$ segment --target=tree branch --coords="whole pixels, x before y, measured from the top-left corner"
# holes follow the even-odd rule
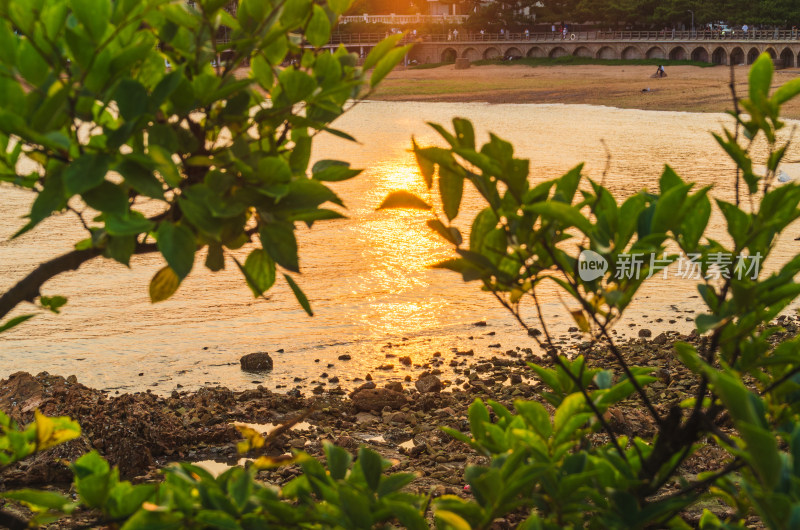
[[[54,277],[62,273],[77,269],[86,262],[102,254],[102,249],[93,248],[82,250],[74,250],[41,264],[7,291],[0,298],[0,320],[4,317],[18,305],[23,302],[32,302],[39,296],[42,285]],[[143,254],[157,251],[156,244],[138,244],[133,254]]]

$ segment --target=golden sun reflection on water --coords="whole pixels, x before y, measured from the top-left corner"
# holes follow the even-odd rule
[[[435,324],[446,302],[432,292],[427,296],[419,296],[433,289],[430,275],[419,274],[440,261],[453,256],[453,250],[425,225],[425,220],[431,217],[429,213],[415,210],[396,210],[376,211],[375,209],[389,193],[402,190],[430,199],[412,155],[381,162],[369,170],[373,180],[364,198],[364,207],[355,214],[365,225],[351,227],[366,268],[353,289],[367,289],[366,303],[356,318],[376,336],[414,334]]]

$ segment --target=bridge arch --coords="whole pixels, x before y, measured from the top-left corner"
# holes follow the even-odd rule
[[[770,46],[765,49],[765,52],[767,52],[773,60],[777,58],[777,54],[774,48]]]
[[[484,51],[483,56],[484,59],[496,59],[501,57],[501,53],[500,50],[494,47],[489,47]]]
[[[621,58],[625,60],[632,60],[643,59],[642,54],[640,50],[636,47],[632,46],[628,46],[622,51]]]
[[[617,55],[612,47],[608,46],[603,46],[597,51],[596,58],[599,59],[610,60],[617,59]]]
[[[455,49],[451,48],[446,48],[442,53],[440,62],[445,63],[454,63],[458,55]]]
[[[533,46],[527,51],[526,56],[530,58],[543,58],[547,56],[546,52],[542,48],[537,46]]]
[[[795,66],[794,58],[794,54],[791,49],[787,47],[781,52],[780,57],[781,61],[783,62],[783,66],[786,67],[791,68]]]
[[[559,46],[554,48],[550,51],[549,56],[551,58],[556,58],[565,56],[570,54],[562,47]]]
[[[514,47],[509,47],[505,52],[504,57],[523,57],[524,55],[522,51],[518,48]]]
[[[578,46],[573,53],[573,55],[577,57],[581,57],[592,58],[593,56],[592,52],[588,47],[584,46]]]
[[[740,65],[745,64],[745,54],[742,48],[737,46],[730,51],[730,64],[736,65]]]
[[[748,65],[753,64],[759,55],[759,52],[757,48],[753,47],[749,51],[747,55],[747,59],[746,64]]]
[[[718,47],[712,52],[711,63],[718,65],[728,65],[728,60],[727,62],[728,56],[726,50],[722,47]]]
[[[469,47],[462,52],[462,58],[465,58],[472,62],[472,61],[476,61],[481,59],[481,55],[475,48]]]
[[[705,48],[701,47],[697,47],[692,51],[691,56],[691,60],[700,62],[704,62],[709,63],[709,57],[708,52]]]
[[[681,46],[676,46],[670,50],[669,55],[669,59],[674,60],[686,60],[687,56],[686,50]]]
[[[665,54],[664,49],[659,46],[652,46],[645,54],[646,59],[664,59],[666,58]]]

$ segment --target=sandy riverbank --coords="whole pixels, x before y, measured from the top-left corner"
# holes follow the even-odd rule
[[[654,66],[626,65],[622,66],[586,65],[553,66],[499,65],[473,66],[466,70],[455,70],[453,65],[430,69],[393,71],[384,81],[373,99],[393,101],[418,101],[562,104],[588,104],[649,110],[702,112],[721,112],[731,109],[730,68],[721,66],[703,68],[694,66],[670,66],[666,68],[668,77],[660,79],[649,78],[656,71]],[[737,66],[734,70],[738,95],[743,98],[747,92],[748,66]],[[774,83],[776,87],[800,75],[800,69],[786,69],[775,72]],[[784,117],[800,119],[800,101],[795,100],[784,107]]]

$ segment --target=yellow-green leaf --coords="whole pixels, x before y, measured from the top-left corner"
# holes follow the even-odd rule
[[[156,273],[151,282],[149,287],[149,291],[151,302],[155,303],[169,299],[177,290],[180,285],[180,279],[170,267],[166,266]]]

